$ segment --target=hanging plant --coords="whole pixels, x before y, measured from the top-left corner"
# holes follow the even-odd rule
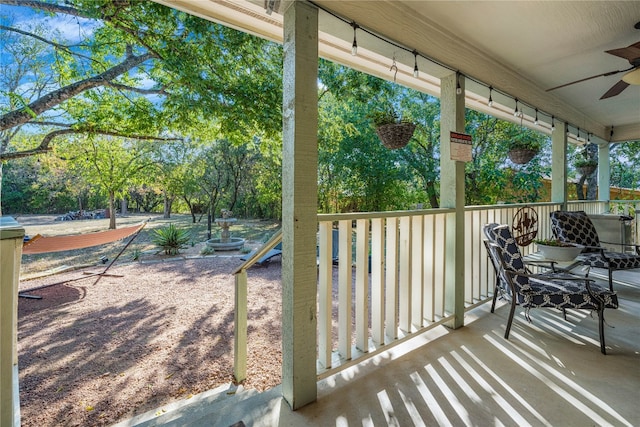
[[[392,108],[384,111],[376,111],[370,115],[374,123],[377,134],[383,145],[390,149],[397,149],[405,147],[413,136],[416,126],[415,124],[409,121],[402,120]]]
[[[598,164],[597,160],[591,158],[587,158],[587,157],[584,153],[582,154],[586,157],[577,159],[574,163],[574,167],[583,175],[588,176],[592,174],[597,168]]]
[[[541,149],[541,143],[536,136],[524,131],[513,136],[507,143],[508,149],[508,157],[513,163],[520,164],[525,164],[532,160],[537,155]]]

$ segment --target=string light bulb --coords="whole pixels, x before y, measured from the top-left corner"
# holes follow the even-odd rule
[[[520,114],[518,108],[518,98],[515,98],[515,107],[513,115],[516,117],[520,117]]]
[[[538,114],[538,110],[539,109],[535,108],[535,114],[534,125],[538,125],[539,123]]]
[[[488,106],[491,107],[493,106],[492,92],[493,90],[492,86],[489,86],[489,91]]]
[[[552,133],[555,129],[555,118],[552,114],[551,119],[551,131]]]
[[[462,93],[462,91],[459,79],[460,79],[460,74],[458,73],[456,73],[456,93],[457,95],[461,95]]]
[[[419,71],[417,61],[418,52],[415,50],[413,51],[414,57],[414,67],[413,76],[416,78],[420,77],[419,76]]]
[[[357,46],[356,30],[360,27],[354,22],[351,23],[351,24],[353,28],[354,35],[353,38],[353,42],[351,52],[352,56],[356,56],[357,54],[358,44]]]
[[[589,144],[591,143],[590,138],[590,133],[588,133],[587,136],[587,143]]]

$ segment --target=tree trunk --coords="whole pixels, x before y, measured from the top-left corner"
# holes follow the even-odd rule
[[[192,223],[196,224],[196,215],[194,209],[195,209],[193,204],[185,197],[183,197],[183,198],[187,205],[191,214],[192,218]]]
[[[583,187],[586,179],[587,178],[584,174],[576,184],[575,182],[576,193],[578,201],[579,200],[585,200],[585,196]]]
[[[163,218],[168,219],[171,217],[171,213],[173,198],[168,196],[167,192],[163,190],[163,197],[164,201],[163,212]]]
[[[121,216],[125,216],[128,215],[128,205],[127,198],[125,197],[123,197],[121,201]]]
[[[590,174],[587,178],[587,190],[586,199],[589,200],[596,200],[597,196],[597,173],[595,170],[594,172]]]
[[[109,229],[116,229],[116,224],[115,199],[115,195],[113,191],[109,191],[109,208],[110,214]]]
[[[437,192],[435,187],[435,183],[432,181],[427,181],[425,188],[428,195],[431,208],[439,208],[439,201],[437,196]]]

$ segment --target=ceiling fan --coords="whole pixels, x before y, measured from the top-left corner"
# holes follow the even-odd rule
[[[624,72],[627,73],[599,99],[601,100],[619,95],[625,89],[630,85],[640,85],[640,41],[627,47],[610,50],[605,51],[605,52],[628,60],[632,67],[621,70],[616,70],[592,76],[551,88],[546,90],[547,92],[596,78],[609,76]]]

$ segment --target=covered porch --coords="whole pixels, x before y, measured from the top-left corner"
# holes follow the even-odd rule
[[[449,142],[451,132],[465,132],[464,108],[471,108],[527,126],[552,136],[552,203],[537,206],[542,237],[549,237],[548,212],[558,209],[585,210],[591,213],[609,213],[609,144],[640,138],[637,85],[629,87],[612,100],[597,100],[621,75],[560,91],[545,91],[551,86],[579,79],[576,69],[600,70],[603,50],[631,45],[638,40],[633,28],[638,9],[633,3],[509,3],[485,5],[474,2],[423,2],[241,1],[233,2],[158,0],[163,4],[283,43],[283,263],[283,378],[279,393],[290,409],[298,410],[323,398],[324,383],[361,365],[376,366],[374,361],[422,334],[443,330],[447,338],[472,328],[468,312],[481,305],[493,294],[492,275],[481,242],[481,226],[487,222],[511,223],[515,207],[465,207],[464,163],[453,159]],[[317,215],[317,65],[319,56],[439,97],[441,101],[440,129],[441,209],[424,211]],[[598,168],[599,203],[567,205],[567,144],[583,144],[586,140],[598,144],[600,162]],[[244,278],[239,279],[236,291],[236,378],[241,381],[245,375],[243,319]],[[332,279],[331,232],[334,227],[340,230],[341,256],[337,283]],[[486,355],[496,352],[494,348],[477,351]],[[355,235],[355,253],[349,250]],[[380,369],[371,375],[385,377]]]
[[[557,209],[584,210],[595,214],[610,212],[608,155],[610,143],[640,138],[637,87],[630,87],[623,97],[605,105],[582,98],[595,91],[573,91],[566,96],[544,92],[556,70],[550,67],[537,79],[524,71],[534,66],[516,53],[524,49],[517,39],[504,46],[511,54],[501,58],[473,47],[471,36],[435,25],[439,15],[477,26],[457,4],[451,11],[437,7],[431,20],[409,2],[343,2],[215,1],[161,0],[164,4],[284,43],[283,212],[283,385],[265,394],[220,389],[168,407],[159,417],[156,410],[121,425],[406,425],[609,425],[636,425],[640,420],[637,404],[640,310],[639,272],[615,272],[622,307],[607,312],[609,356],[598,352],[596,320],[583,313],[572,313],[567,323],[553,310],[535,310],[533,326],[519,315],[510,339],[504,341],[505,308],[490,316],[486,302],[492,295],[494,278],[481,243],[481,226],[488,222],[511,223],[516,206],[464,207],[464,164],[450,158],[449,132],[464,132],[464,107],[470,107],[512,121],[514,108],[526,106],[522,123],[551,135],[553,146],[553,175],[552,202],[537,206],[542,237],[549,237],[548,212]],[[317,60],[320,55],[388,79],[391,58],[398,59],[398,82],[442,98],[441,194],[442,210],[326,215],[317,214]],[[570,205],[567,201],[567,143],[581,143],[584,136],[599,144],[599,202]],[[341,229],[340,246],[349,249],[356,235],[355,254],[342,249],[338,284],[338,316],[334,316],[330,258],[331,228]],[[343,20],[385,36],[387,41],[361,36],[358,56],[351,56],[353,33],[358,31]],[[544,3],[555,23],[568,20],[576,9]],[[236,378],[243,379],[242,335],[236,337]],[[502,31],[519,30],[533,15],[515,15]],[[633,3],[616,2],[618,19],[637,11]],[[387,42],[392,40],[420,53],[418,78],[412,73],[419,57]],[[237,315],[242,316],[242,281],[237,288]],[[628,46],[638,38],[626,31],[620,42]],[[562,77],[568,77],[575,64],[562,66]],[[316,236],[319,231],[320,263],[316,263]],[[600,12],[604,6],[598,3],[591,6]],[[623,205],[637,210],[638,202]]]
[[[565,426],[606,425],[632,426],[640,423],[640,415],[634,395],[640,382],[640,372],[637,367],[640,348],[640,272],[618,272],[615,285],[621,302],[621,308],[607,312],[607,341],[611,351],[603,357],[598,350],[597,319],[583,312],[573,312],[566,323],[559,311],[548,309],[533,310],[531,325],[519,313],[509,340],[502,338],[509,308],[503,305],[491,315],[488,303],[467,312],[464,327],[456,330],[438,326],[370,359],[319,381],[317,401],[293,412],[281,397],[281,386],[261,394],[224,387],[163,408],[165,412],[153,411],[122,423],[117,426],[187,425],[192,426],[269,426],[442,425],[561,425]]]

